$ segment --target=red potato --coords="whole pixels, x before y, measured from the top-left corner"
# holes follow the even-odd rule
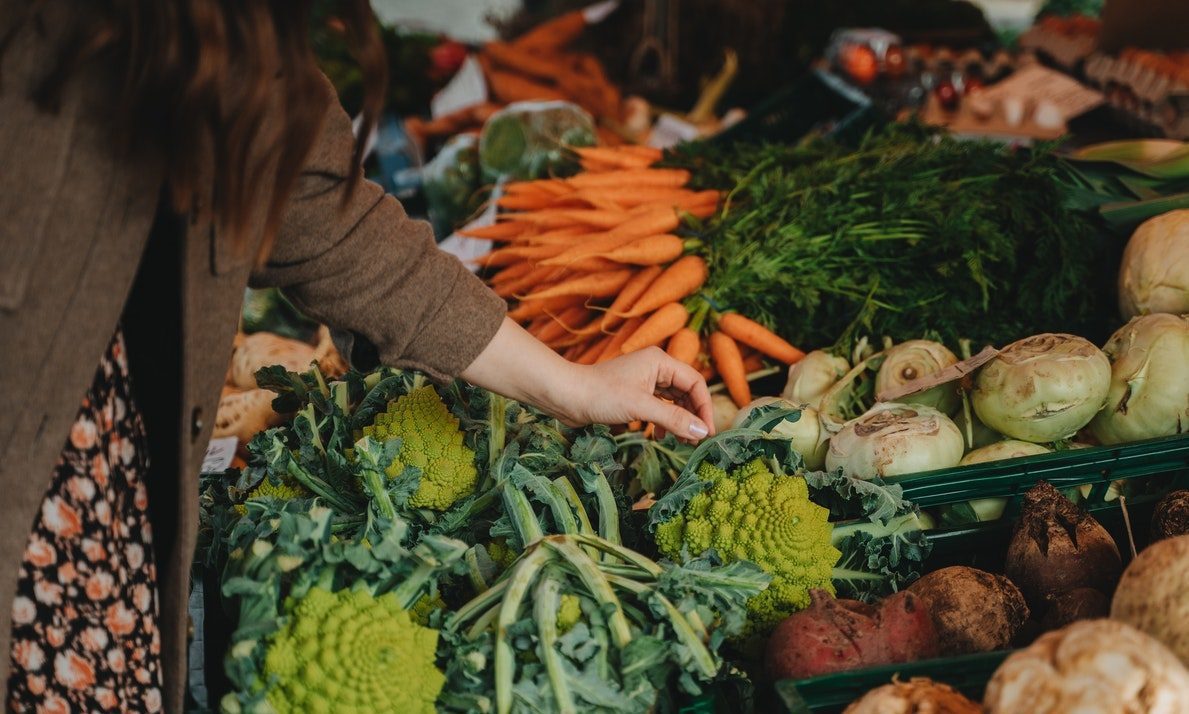
[[[853,600],[835,599],[823,590],[810,590],[811,606],[787,618],[776,627],[768,641],[765,661],[769,673],[774,679],[793,678],[798,679],[878,665],[908,662],[938,656],[938,640],[932,618],[923,601],[907,591],[894,594],[874,606]]]

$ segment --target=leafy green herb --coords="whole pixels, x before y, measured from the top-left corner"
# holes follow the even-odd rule
[[[1042,331],[1094,332],[1110,314],[1111,296],[1095,270],[1113,248],[1087,213],[1067,207],[1064,194],[1072,173],[1048,146],[1026,151],[944,137],[916,125],[893,125],[864,139],[856,150],[825,139],[804,145],[690,144],[678,148],[667,163],[692,169],[695,185],[728,191],[722,214],[690,229],[702,240],[701,252],[710,264],[710,278],[702,293],[690,300],[746,313],[800,346],[813,347],[836,345],[846,350],[862,334],[908,339],[931,331],[947,344],[965,336],[979,343],[1002,343]]]

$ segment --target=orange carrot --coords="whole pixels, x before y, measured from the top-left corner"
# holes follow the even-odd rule
[[[562,357],[568,361],[574,361],[586,348],[586,344],[574,344],[566,348],[564,352],[562,352]]]
[[[524,195],[539,196],[555,196],[573,191],[571,187],[562,180],[558,179],[539,179],[541,180],[519,181],[507,183],[503,189],[505,195],[518,196]]]
[[[562,209],[552,208],[525,213],[516,213],[504,214],[507,218],[538,226],[558,228],[574,224],[585,225],[605,229],[613,229],[628,220],[630,216],[623,212],[592,209]]]
[[[594,364],[603,351],[605,351],[609,343],[614,339],[614,335],[608,335],[591,343],[589,347],[577,357],[576,362],[585,365]]]
[[[577,203],[598,203],[617,206],[623,208],[655,204],[670,206],[701,204],[709,200],[701,193],[679,188],[661,187],[598,187],[582,189],[553,197],[554,205]]]
[[[594,161],[603,164],[625,169],[646,168],[656,161],[649,157],[621,151],[616,149],[600,147],[579,147],[572,150],[582,159]]]
[[[553,203],[554,197],[547,194],[521,194],[517,195],[505,195],[496,200],[496,203],[500,208],[511,211],[530,210],[535,210],[548,207]]]
[[[689,314],[681,303],[675,302],[666,305],[651,314],[640,326],[631,337],[623,343],[622,350],[625,354],[647,347],[659,345],[680,330],[684,328],[689,318]]]
[[[495,240],[500,241],[513,239],[534,227],[530,224],[512,221],[461,230],[457,233],[463,236],[471,238]]]
[[[475,259],[477,263],[488,266],[509,265],[524,260],[535,262],[558,255],[568,248],[564,245],[545,244],[541,245],[518,245],[502,248]]]
[[[709,336],[709,349],[713,365],[716,369],[736,406],[741,408],[751,401],[750,385],[747,381],[745,369],[738,345],[730,336],[716,330]]]
[[[656,265],[676,260],[684,251],[684,241],[679,237],[669,234],[636,239],[604,253],[601,257],[615,262],[640,265]]]
[[[574,306],[582,306],[587,299],[582,296],[561,296],[557,298],[520,303],[516,308],[507,313],[508,317],[518,322],[565,310]]]
[[[578,260],[567,266],[572,270],[576,272],[601,272],[623,268],[625,264],[600,257],[592,257]]]
[[[559,15],[539,24],[513,41],[514,45],[525,51],[537,53],[546,53],[564,48],[579,37],[586,27],[586,20],[581,10],[573,10]]]
[[[717,212],[717,202],[707,202],[695,205],[682,207],[685,212],[695,217],[703,220],[712,216]]]
[[[632,278],[621,290],[601,320],[601,326],[602,330],[609,330],[619,324],[624,320],[615,313],[624,311],[631,306],[648,287],[664,270],[658,266],[650,266],[636,272]]]
[[[554,286],[536,291],[520,298],[522,301],[537,300],[563,295],[583,295],[587,297],[608,297],[617,293],[627,282],[631,277],[634,271],[625,269],[591,274],[582,274],[561,282]]]
[[[581,258],[594,257],[606,257],[604,253],[639,238],[667,233],[677,228],[679,220],[674,210],[667,208],[655,208],[638,214],[612,229],[542,263],[548,265],[566,265]]]
[[[620,356],[623,353],[621,349],[623,344],[639,327],[643,322],[643,318],[638,317],[627,321],[618,329],[607,344],[605,349],[596,360],[596,363],[604,361]]]
[[[670,265],[649,287],[626,312],[620,313],[620,317],[634,317],[649,313],[669,303],[681,300],[695,292],[705,282],[707,275],[707,267],[704,260],[700,256],[688,255]]]
[[[626,169],[592,174],[579,174],[568,179],[569,185],[578,188],[637,186],[642,187],[682,187],[690,180],[690,173],[683,169]]]
[[[478,59],[483,69],[490,89],[493,95],[502,102],[508,103],[522,101],[547,100],[564,100],[569,99],[566,95],[550,86],[527,78],[519,74],[510,72],[499,68],[487,57],[480,54]]]
[[[568,226],[557,228],[538,233],[525,234],[519,242],[531,244],[559,243],[572,244],[576,242],[574,239],[580,236],[590,235],[591,228],[587,226]]]
[[[588,316],[589,312],[584,306],[574,306],[556,315],[550,315],[551,322],[538,333],[538,339],[547,343],[553,340],[567,335],[572,327],[579,327]]]
[[[697,332],[684,326],[674,334],[669,340],[667,348],[667,354],[677,360],[692,366],[696,365],[700,349],[700,344]]]
[[[626,429],[629,431],[639,431],[643,426],[643,422],[639,420],[635,420],[626,424]]]
[[[523,277],[533,270],[536,266],[526,261],[523,261],[507,267],[496,273],[486,280],[489,284],[494,285],[504,284],[514,279]]]
[[[541,285],[548,280],[555,280],[565,276],[567,271],[555,267],[545,266],[539,266],[532,271],[522,277],[507,282],[492,288],[498,296],[508,298],[520,293],[526,289]]]
[[[721,316],[718,321],[718,329],[738,342],[753,348],[766,355],[786,364],[792,364],[800,360],[806,354],[781,338],[762,325],[738,313],[729,313]]]
[[[639,155],[647,157],[651,159],[655,162],[663,158],[664,154],[663,150],[658,148],[649,146],[632,144],[627,144],[617,148],[620,152]]]
[[[757,371],[763,368],[763,355],[757,352],[749,355],[744,358],[743,361],[745,372],[749,374]]]
[[[530,53],[525,50],[503,42],[493,41],[484,45],[481,52],[498,65],[531,78],[544,80],[551,84],[556,78],[558,73],[556,65],[548,60]]]

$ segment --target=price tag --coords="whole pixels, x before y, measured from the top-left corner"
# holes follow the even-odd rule
[[[227,470],[230,466],[235,455],[238,442],[237,438],[233,436],[212,439],[208,445],[202,462],[201,473],[219,473]]]

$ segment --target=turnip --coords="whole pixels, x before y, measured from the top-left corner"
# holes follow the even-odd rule
[[[1189,673],[1173,654],[1156,640],[1125,624],[1109,620],[1092,620],[1075,623],[1061,630],[1043,635],[1031,646],[1008,657],[993,675],[987,687],[984,704],[990,714],[1123,714],[1184,714],[1189,698]]]
[[[872,690],[849,706],[842,714],[981,714],[982,708],[948,685],[922,677],[914,677],[907,682],[896,681]]]
[[[1030,612],[1023,596],[1013,583],[1003,576],[964,566],[951,566],[925,575],[910,586],[907,591],[921,597],[927,604],[936,629],[942,655],[954,655],[990,651],[1007,647],[1029,616]]]
[[[1189,535],[1182,535],[1159,541],[1144,549],[1128,567],[1122,576],[1111,607],[1111,617],[1135,627],[1159,640],[1184,662],[1189,663]]]
[[[1109,596],[1118,581],[1122,566],[1118,547],[1108,532],[1081,508],[1072,503],[1048,483],[1042,481],[1025,493],[1023,511],[1009,546],[1006,558],[1005,574],[1018,586],[1033,609],[1039,611],[1047,609],[1049,600],[1061,594],[1078,588],[1089,587]]]

